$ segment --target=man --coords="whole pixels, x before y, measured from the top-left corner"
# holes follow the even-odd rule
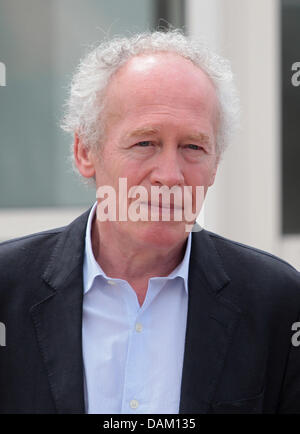
[[[36,413],[255,413],[300,412],[300,351],[292,338],[292,326],[299,321],[300,301],[300,274],[289,265],[267,253],[230,241],[204,230],[190,229],[196,218],[175,218],[175,211],[186,211],[187,205],[197,206],[197,187],[202,187],[203,197],[214,181],[218,165],[236,115],[237,101],[228,64],[176,31],[138,35],[103,43],[84,59],[73,80],[64,128],[74,133],[74,162],[81,175],[96,182],[98,202],[69,226],[2,243],[0,250],[1,285],[0,296],[0,319],[6,326],[6,347],[1,348],[0,395],[1,412]],[[150,194],[155,187],[191,193],[185,203],[172,195],[169,202],[161,195],[156,203]],[[101,207],[107,198],[101,189],[104,185],[116,193],[106,207]],[[121,180],[126,181],[126,190],[121,193]],[[162,217],[169,210],[168,222]]]

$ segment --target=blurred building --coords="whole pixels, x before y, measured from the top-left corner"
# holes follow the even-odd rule
[[[242,123],[234,141],[224,156],[214,187],[209,191],[203,217],[205,227],[227,237],[272,252],[300,268],[300,205],[298,192],[300,188],[298,131],[300,127],[297,117],[300,101],[300,87],[292,83],[292,65],[300,61],[297,51],[300,41],[300,0],[126,0],[84,0],[53,0],[49,2],[38,0],[0,0],[0,62],[6,66],[6,86],[0,86],[0,236],[2,240],[45,229],[66,224],[94,202],[95,194],[74,175],[68,159],[70,140],[59,128],[68,84],[79,59],[98,41],[118,34],[125,35],[169,24],[181,27],[189,34],[203,39],[218,52],[231,60],[241,97]]]

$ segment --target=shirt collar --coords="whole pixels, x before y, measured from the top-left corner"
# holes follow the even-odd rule
[[[106,279],[110,279],[105,273],[101,267],[96,260],[93,253],[91,239],[91,231],[93,219],[96,212],[97,202],[96,200],[90,212],[86,228],[85,245],[84,259],[83,272],[83,280],[84,294],[86,294],[91,288],[96,277],[101,276]],[[188,237],[187,242],[185,254],[183,259],[179,265],[167,276],[162,279],[169,280],[174,279],[178,277],[182,278],[184,282],[184,287],[187,294],[188,292],[188,274],[190,257],[191,247],[191,232]]]

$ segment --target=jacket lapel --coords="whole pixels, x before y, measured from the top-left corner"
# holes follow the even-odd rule
[[[85,235],[85,229],[89,212],[87,211],[60,233],[52,254],[51,261],[42,276],[44,286],[43,290],[44,294],[40,301],[31,307],[31,314],[36,331],[37,339],[47,372],[54,401],[58,413],[84,413],[83,369],[82,346],[82,334],[83,266]]]
[[[207,413],[211,403],[222,372],[224,362],[230,343],[231,337],[235,329],[240,313],[239,308],[230,301],[222,297],[222,290],[230,281],[223,268],[220,257],[208,232],[204,230],[193,234],[189,273],[189,301],[184,360],[182,378],[180,408],[180,413]]]

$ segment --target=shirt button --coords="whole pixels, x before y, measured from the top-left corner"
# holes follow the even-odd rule
[[[115,285],[116,283],[116,282],[112,280],[108,280],[107,283],[110,285]]]
[[[130,401],[130,406],[133,410],[134,409],[138,408],[139,404],[137,400],[134,399]]]
[[[136,323],[135,328],[137,332],[141,332],[143,328],[142,324],[138,323]]]

